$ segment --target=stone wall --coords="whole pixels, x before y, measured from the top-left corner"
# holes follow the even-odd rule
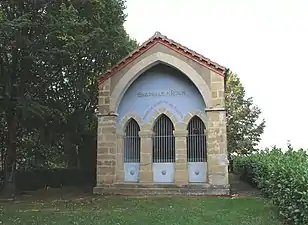
[[[97,186],[104,184],[111,184],[115,182],[116,176],[117,144],[116,127],[116,114],[109,111],[110,103],[110,80],[107,80],[99,92],[99,96],[98,105],[100,115],[98,115],[98,126],[97,149]]]
[[[227,144],[226,115],[225,106],[224,83],[224,77],[220,76],[211,71],[212,93],[212,100],[214,107],[212,108],[207,108],[206,111],[208,119],[207,130],[208,161],[208,169],[209,183],[216,185],[225,185],[229,184],[228,175],[228,161]]]

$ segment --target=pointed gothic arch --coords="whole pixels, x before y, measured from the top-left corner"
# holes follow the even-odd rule
[[[141,128],[142,124],[142,119],[138,114],[134,113],[129,113],[123,117],[119,124],[120,131],[124,133],[125,133],[125,129],[128,123],[131,119],[134,119],[137,123],[140,128]]]
[[[129,87],[133,82],[135,80],[144,72],[155,65],[162,63],[166,64],[179,70],[189,78],[199,91],[207,107],[212,107],[212,100],[211,93],[210,89],[204,79],[198,74],[196,70],[192,68],[189,64],[174,56],[161,52],[157,52],[148,56],[134,65],[133,67],[128,70],[117,84],[111,94],[110,105],[110,110],[116,112],[119,105],[123,96]]]

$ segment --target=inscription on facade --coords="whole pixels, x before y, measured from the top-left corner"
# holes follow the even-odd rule
[[[185,91],[169,90],[169,91],[153,92],[139,92],[137,93],[137,97],[141,98],[142,97],[160,97],[160,96],[164,97],[181,96],[186,95]]]

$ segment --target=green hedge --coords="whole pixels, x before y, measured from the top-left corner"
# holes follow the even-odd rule
[[[65,186],[72,186],[95,185],[96,176],[94,171],[88,171],[77,169],[71,169],[60,168],[56,169],[37,169],[29,171],[18,171],[16,174],[16,183],[17,189],[21,191],[32,190],[36,190],[41,189],[47,187],[52,187],[57,188]]]
[[[234,159],[234,172],[240,175],[242,179],[253,184],[257,185],[266,196],[272,199],[274,204],[277,205],[280,213],[284,218],[293,224],[300,225],[308,224],[308,153],[303,150],[294,151],[289,149],[287,152],[282,152],[281,149],[274,148],[270,151],[265,151],[247,156],[239,156]]]

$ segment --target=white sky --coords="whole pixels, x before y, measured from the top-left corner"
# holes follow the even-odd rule
[[[308,0],[198,0],[127,0],[127,11],[128,17],[125,26],[129,34],[141,43],[151,37],[158,30],[164,35],[198,52],[238,74],[247,92],[247,96],[252,96],[255,102],[262,110],[262,116],[266,119],[267,125],[261,142],[262,146],[278,145],[285,148],[288,139],[296,147],[308,148],[308,87],[306,83],[308,79],[307,69],[308,37]]]

